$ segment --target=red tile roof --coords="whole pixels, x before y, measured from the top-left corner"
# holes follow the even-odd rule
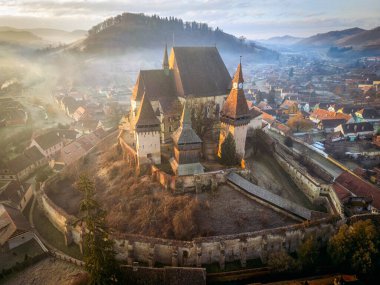
[[[347,122],[350,118],[351,120],[351,115],[346,114],[342,113],[338,113],[333,111],[330,111],[317,108],[319,109],[315,109],[310,115],[310,116],[319,120],[334,119],[345,119]]]
[[[351,192],[356,196],[361,197],[367,197],[373,200],[372,206],[380,210],[380,189],[375,186],[356,176],[348,172],[344,172],[334,180],[333,189],[337,192],[338,198],[340,194],[343,197]]]

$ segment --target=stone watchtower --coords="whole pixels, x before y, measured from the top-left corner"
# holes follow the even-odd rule
[[[221,156],[221,146],[228,134],[231,133],[233,136],[236,146],[236,152],[243,160],[245,152],[245,145],[248,126],[250,119],[249,109],[248,107],[243,88],[244,78],[243,80],[242,67],[240,62],[237,69],[237,70],[232,81],[232,88],[223,106],[220,114],[221,128],[219,143],[218,155]]]
[[[160,122],[157,118],[150,102],[145,93],[144,92],[136,117],[134,128],[136,151],[139,165],[151,163],[157,164],[161,164],[160,134]]]
[[[179,176],[199,174],[205,172],[203,167],[199,162],[202,145],[202,141],[192,128],[191,117],[191,113],[187,103],[185,103],[180,123],[180,127],[172,134],[174,149],[174,158],[171,158],[170,163],[172,167],[174,173]]]

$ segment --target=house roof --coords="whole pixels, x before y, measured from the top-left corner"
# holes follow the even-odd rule
[[[172,68],[178,96],[183,97],[203,97],[227,94],[230,86],[231,78],[225,65],[216,47],[173,47],[171,51],[169,62],[170,70]]]
[[[22,184],[17,181],[13,180],[6,186],[1,190],[0,191],[0,201],[6,201],[10,202],[16,207],[18,206],[20,202],[28,188],[29,188],[30,184]]]
[[[263,101],[262,101],[256,106],[260,109],[268,108],[272,109],[272,108],[267,102]]]
[[[289,127],[277,121],[275,121],[275,123],[271,126],[274,128],[286,134],[290,132],[292,130]]]
[[[99,128],[95,130],[94,129],[93,133],[98,139],[102,139],[107,136],[107,132],[102,128]]]
[[[298,103],[296,101],[290,100],[285,100],[280,106],[281,109],[286,109],[286,110],[290,108],[291,106],[296,105],[298,108]]]
[[[185,144],[198,144],[202,143],[202,141],[192,128],[191,115],[191,111],[188,105],[188,104],[185,103],[183,110],[179,128],[174,132],[172,136],[173,140],[174,143],[178,145]]]
[[[252,119],[257,117],[263,114],[263,112],[259,111],[261,110],[254,106],[249,110],[250,116]]]
[[[62,161],[67,165],[75,161],[86,153],[86,151],[92,147],[90,144],[86,145],[85,140],[81,140],[82,143],[75,141],[67,145],[61,150],[60,161]]]
[[[344,172],[336,178],[333,185],[334,189],[340,193],[344,193],[344,191],[348,191],[359,197],[364,197],[371,198],[373,201],[372,205],[380,211],[380,190],[375,186],[352,174],[348,172]],[[340,194],[338,195],[344,195]]]
[[[19,233],[30,231],[31,227],[26,219],[19,210],[4,204],[0,204],[0,245],[2,245],[6,242],[11,238]]]
[[[99,120],[93,119],[84,119],[86,120],[82,120],[75,123],[75,128],[82,131],[87,131],[87,130],[91,131],[96,130],[99,124]]]
[[[78,134],[78,132],[74,130],[68,129],[61,129],[57,130],[57,133],[60,138],[65,139],[75,140]]]
[[[62,102],[67,109],[68,109],[69,113],[74,113],[76,110],[80,105],[81,104],[72,97],[70,96],[65,96],[62,100]]]
[[[262,120],[268,122],[270,124],[274,122],[275,122],[275,118],[270,114],[266,112],[262,112],[263,116],[262,115]]]
[[[342,125],[342,129],[344,133],[350,133],[369,132],[373,132],[374,130],[373,125],[367,122],[362,122],[358,123],[354,123],[344,124]]]
[[[45,158],[44,157],[44,156],[36,146],[32,146],[24,151],[25,156],[29,158],[33,163],[37,162]]]
[[[79,120],[83,118],[87,112],[85,108],[81,106],[79,106],[75,111],[73,115],[73,118],[78,121]]]
[[[143,129],[151,130],[155,130],[160,127],[160,122],[157,118],[150,102],[148,98],[144,94],[141,101],[140,107],[137,113],[135,126],[136,130]]]
[[[337,112],[325,110],[323,109],[318,108],[314,110],[313,111],[310,115],[310,117],[313,117],[319,120],[321,120],[326,119],[324,120],[331,119],[345,119],[347,122],[350,118],[351,120],[351,115]]]
[[[20,172],[30,166],[33,165],[33,161],[30,160],[24,153],[17,156],[8,162],[8,166],[12,173],[16,174]]]
[[[379,119],[380,117],[380,111],[375,108],[364,108],[356,112],[357,113],[361,114],[362,118],[365,119]]]
[[[59,144],[61,141],[61,139],[57,130],[54,130],[38,136],[34,138],[34,139],[39,146],[44,150],[48,149],[55,145]]]
[[[322,119],[320,122],[323,128],[334,128],[340,125],[345,123],[347,121],[344,119]]]

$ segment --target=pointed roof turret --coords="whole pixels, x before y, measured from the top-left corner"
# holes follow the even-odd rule
[[[183,128],[190,128],[192,127],[191,116],[191,111],[189,107],[186,105],[189,105],[185,102],[181,118],[180,123]]]
[[[174,132],[172,136],[173,140],[174,143],[178,145],[189,144],[193,144],[202,143],[202,141],[192,128],[191,117],[191,110],[186,102],[185,102],[182,114],[180,123],[180,127]]]
[[[146,93],[144,93],[141,102],[140,107],[138,111],[136,116],[135,127],[136,131],[153,131],[160,130],[160,122],[157,118],[150,102],[146,95]]]
[[[237,69],[237,70],[232,81],[233,87],[222,108],[221,113],[221,119],[223,122],[236,125],[237,124],[244,124],[249,122],[249,110],[245,96],[243,88],[243,81],[244,83],[242,72],[242,66],[240,62]]]
[[[164,56],[162,66],[164,70],[167,69],[169,69],[168,52],[167,54],[167,44],[165,44]]]
[[[233,88],[241,88],[242,90],[242,85],[244,82],[242,70],[241,60],[240,58],[240,62],[237,68],[236,72],[232,81],[233,85]],[[235,86],[236,84],[236,87]]]

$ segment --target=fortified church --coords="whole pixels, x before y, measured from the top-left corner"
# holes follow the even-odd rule
[[[169,163],[171,172],[176,176],[192,176],[205,172],[201,160],[204,155],[202,145],[204,143],[192,127],[192,107],[199,103],[207,109],[206,114],[215,114],[220,124],[220,130],[214,139],[215,147],[211,149],[215,154],[215,159],[219,155],[221,146],[228,134],[232,134],[235,141],[237,155],[243,159],[245,154],[245,145],[248,128],[253,120],[258,120],[260,113],[248,108],[243,88],[244,81],[241,62],[239,64],[232,80],[224,63],[216,47],[172,47],[169,57],[165,47],[162,69],[154,70],[140,70],[132,95],[130,113],[124,118],[120,127],[119,142],[123,150],[124,158],[138,169],[145,165],[160,165],[164,156]],[[262,125],[257,123],[252,125]]]

